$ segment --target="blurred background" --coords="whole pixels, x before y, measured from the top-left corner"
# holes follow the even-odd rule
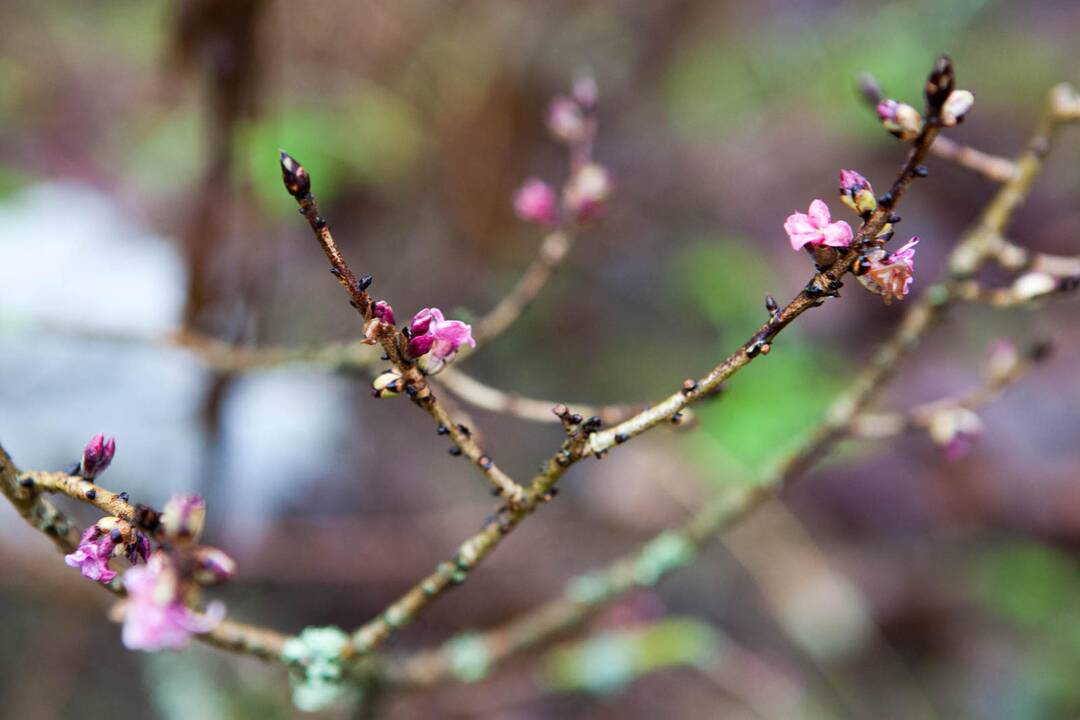
[[[1080,82],[1080,3],[989,0],[561,2],[150,0],[80,3],[4,0],[0,71],[0,439],[24,468],[60,469],[99,431],[117,436],[118,456],[103,483],[156,506],[178,490],[204,493],[210,506],[208,540],[239,560],[239,577],[221,591],[232,617],[295,632],[310,624],[361,625],[445,557],[495,508],[484,484],[407,401],[372,401],[367,379],[300,365],[227,376],[212,372],[196,354],[157,341],[182,325],[243,346],[308,346],[358,338],[359,328],[280,180],[276,150],[285,148],[305,164],[344,253],[403,317],[432,304],[461,319],[481,315],[505,293],[534,255],[541,234],[513,217],[512,194],[528,174],[562,182],[566,160],[543,126],[545,106],[581,66],[594,70],[600,87],[598,157],[618,185],[607,220],[583,236],[551,286],[512,329],[462,366],[490,385],[556,401],[648,401],[712,367],[764,320],[763,295],[789,300],[809,278],[806,257],[790,251],[781,223],[816,196],[834,202],[838,168],[855,168],[883,187],[904,155],[855,96],[854,74],[871,70],[893,97],[915,103],[933,56],[947,50],[978,104],[953,137],[1010,157],[1021,149],[1053,83]],[[452,685],[393,696],[377,708],[378,717],[617,718],[895,717],[1064,718],[1080,714],[1080,477],[1076,304],[1068,299],[1034,313],[958,307],[903,369],[882,406],[903,408],[972,387],[993,340],[1055,341],[1055,356],[981,415],[987,428],[966,458],[951,463],[925,434],[843,444],[786,494],[653,590],[631,594],[576,635],[502,666],[480,685]],[[724,487],[753,480],[820,418],[827,401],[894,327],[902,311],[850,284],[841,300],[803,317],[685,433],[658,431],[570,472],[557,499],[528,520],[472,577],[389,643],[393,651],[422,648],[470,628],[488,628],[560,593],[566,581],[635,547]],[[0,716],[15,718],[292,718],[283,670],[205,648],[155,655],[125,652],[106,613],[109,598],[64,565],[48,542],[0,508]],[[902,205],[901,234],[922,236],[914,296],[943,274],[941,259],[995,189],[991,182],[939,159]],[[1080,129],[1065,128],[1030,201],[1018,212],[1010,236],[1033,248],[1074,255],[1080,215]],[[487,448],[514,476],[525,477],[559,443],[559,429],[468,410]],[[348,703],[322,716],[352,717]]]

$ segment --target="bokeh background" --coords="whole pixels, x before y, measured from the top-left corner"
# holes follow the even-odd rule
[[[805,256],[790,252],[781,222],[814,197],[834,198],[838,168],[855,168],[883,186],[903,155],[855,97],[853,75],[869,69],[893,96],[914,102],[935,53],[948,50],[978,105],[955,137],[1008,156],[1020,150],[1054,82],[1080,82],[1080,3],[993,0],[542,2],[151,0],[75,3],[5,0],[0,66],[0,438],[24,467],[62,468],[95,432],[115,434],[120,450],[104,482],[156,506],[175,491],[200,491],[210,500],[209,540],[238,558],[239,577],[220,592],[234,617],[295,632],[312,623],[357,627],[441,560],[494,509],[485,486],[407,401],[372,401],[366,380],[299,365],[224,378],[188,352],[155,342],[183,324],[236,344],[306,346],[358,337],[358,326],[280,180],[275,153],[285,147],[306,165],[344,252],[403,316],[429,304],[475,318],[504,294],[534,254],[540,234],[513,217],[511,195],[527,174],[561,182],[565,160],[541,122],[546,104],[581,66],[592,67],[600,86],[598,157],[619,185],[607,219],[584,236],[553,283],[513,329],[466,364],[484,382],[537,397],[596,402],[656,399],[714,364],[764,319],[763,295],[791,298],[809,277]],[[1052,359],[982,414],[987,430],[966,459],[949,464],[925,434],[842,445],[785,495],[654,590],[632,594],[577,635],[502,667],[480,685],[454,685],[396,696],[376,708],[378,717],[622,718],[811,717],[1067,718],[1080,713],[1080,478],[1076,303],[1068,300],[1031,313],[958,308],[901,372],[882,406],[903,408],[978,384],[977,370],[994,338],[1056,342]],[[853,287],[785,332],[768,358],[739,375],[692,433],[656,432],[571,472],[560,496],[522,526],[473,577],[391,641],[391,650],[422,648],[468,628],[487,628],[559,593],[567,580],[634,547],[728,484],[751,481],[819,419],[827,401],[895,325],[901,310]],[[200,647],[158,656],[124,652],[104,595],[70,569],[8,509],[0,509],[0,716],[16,718],[291,718],[283,671]],[[922,236],[914,295],[943,273],[939,261],[993,191],[991,182],[935,159],[931,175],[903,201],[901,233]],[[1031,199],[1016,216],[1012,237],[1039,250],[1077,252],[1080,129],[1065,129]],[[498,462],[523,477],[558,443],[559,430],[469,410]],[[354,716],[347,704],[324,716]]]

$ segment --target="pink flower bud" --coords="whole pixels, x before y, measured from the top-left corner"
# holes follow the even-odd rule
[[[547,183],[535,178],[529,178],[517,192],[514,198],[514,208],[518,217],[527,222],[531,222],[550,227],[556,224],[558,219],[557,202],[555,191]]]
[[[431,323],[435,317],[431,309],[425,308],[416,314],[413,318],[410,324],[410,332],[415,337],[427,333]]]
[[[923,119],[920,113],[913,107],[905,103],[901,103],[891,99],[886,99],[877,104],[876,111],[886,129],[896,136],[904,140],[914,139],[922,129]]]
[[[573,100],[564,96],[557,96],[550,102],[547,118],[547,124],[549,131],[555,139],[568,144],[575,144],[581,142],[585,139],[586,131],[585,121],[581,107]]]
[[[108,468],[112,461],[115,454],[116,447],[114,438],[107,438],[102,434],[98,434],[91,439],[85,447],[81,465],[81,475],[88,480],[94,478]]]
[[[577,170],[563,188],[563,200],[567,209],[578,222],[586,222],[603,216],[607,200],[613,192],[613,184],[609,174],[605,168],[595,163],[588,163]]]
[[[407,346],[407,352],[410,358],[418,358],[429,352],[435,343],[435,337],[431,334],[423,334],[411,338]]]
[[[872,187],[865,177],[854,171],[841,169],[840,174],[840,196],[843,203],[860,215],[864,215],[874,211],[877,206],[877,201],[874,195]]]
[[[163,536],[175,542],[196,542],[201,535],[205,524],[206,505],[204,499],[198,495],[174,495],[166,504],[161,514],[161,531]]]
[[[373,305],[373,316],[390,325],[395,325],[395,318],[393,310],[389,303],[379,300]]]

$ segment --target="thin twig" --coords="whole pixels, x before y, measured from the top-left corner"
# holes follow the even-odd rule
[[[456,638],[437,649],[419,652],[390,663],[385,670],[386,683],[403,685],[427,685],[455,678],[455,644],[466,640],[474,653],[482,653],[488,667],[577,627],[601,607],[631,589],[658,582],[662,576],[690,562],[695,551],[708,540],[780,492],[789,480],[801,474],[847,433],[848,428],[876,396],[899,365],[954,300],[952,288],[959,281],[955,277],[930,287],[906,312],[893,336],[877,350],[873,358],[826,410],[824,419],[797,447],[782,457],[769,477],[757,487],[728,492],[710,501],[681,527],[663,532],[636,552],[571,582],[563,596],[548,602],[495,629]],[[986,234],[999,235],[1020,200],[1028,193],[1042,163],[1032,161],[1037,148],[1044,148],[1039,155],[1044,155],[1057,124],[1074,118],[1055,112],[1054,103],[1038,126],[1028,150],[1017,161],[1021,171],[1001,188],[978,222],[951,252],[949,266],[955,268],[963,258],[965,277],[974,274],[988,259]],[[663,548],[667,563],[656,563],[657,549]],[[1009,199],[1006,211],[1001,210],[1005,198]]]

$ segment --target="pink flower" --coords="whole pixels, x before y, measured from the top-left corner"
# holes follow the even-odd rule
[[[909,286],[913,279],[915,246],[919,243],[918,237],[914,237],[896,252],[890,254],[882,248],[870,251],[861,262],[862,266],[857,276],[860,282],[870,291],[882,295],[886,304],[890,304],[893,299],[902,299],[909,292]]]
[[[415,315],[410,324],[412,336],[407,350],[412,358],[426,355],[430,352],[430,359],[425,365],[425,370],[432,373],[437,371],[456,354],[461,346],[467,344],[474,348],[476,344],[471,332],[471,326],[461,321],[445,320],[442,312],[437,308],[425,308]]]
[[[102,532],[97,525],[92,525],[83,533],[79,545],[75,551],[65,556],[65,563],[71,567],[78,567],[83,577],[96,582],[109,583],[116,577],[117,573],[110,568],[108,564],[114,553],[116,544],[110,533]]]
[[[98,434],[91,439],[85,447],[81,465],[81,475],[87,479],[92,479],[108,468],[115,454],[116,447],[114,438],[107,438],[102,434]]]
[[[550,185],[536,178],[528,178],[514,196],[514,208],[517,215],[522,220],[550,227],[555,225],[558,221],[557,198],[555,192]]]
[[[154,555],[146,566],[131,568],[124,576],[124,584],[128,594],[124,607],[123,643],[129,649],[151,651],[183,647],[187,645],[191,635],[209,632],[221,622],[225,613],[222,603],[212,603],[204,614],[193,611],[182,602],[176,573],[167,563],[166,556],[160,552]]]
[[[930,418],[927,429],[932,440],[941,447],[946,460],[953,461],[961,459],[968,454],[972,446],[982,433],[983,425],[978,415],[969,409],[957,406],[939,408]]]
[[[382,300],[378,300],[373,307],[373,316],[390,325],[395,325],[395,318],[393,310],[390,304]]]
[[[810,205],[808,214],[796,212],[788,217],[784,224],[784,228],[789,237],[793,249],[798,250],[808,244],[844,247],[850,244],[853,238],[853,231],[846,221],[830,222],[831,218],[829,208],[822,200],[816,199]]]

